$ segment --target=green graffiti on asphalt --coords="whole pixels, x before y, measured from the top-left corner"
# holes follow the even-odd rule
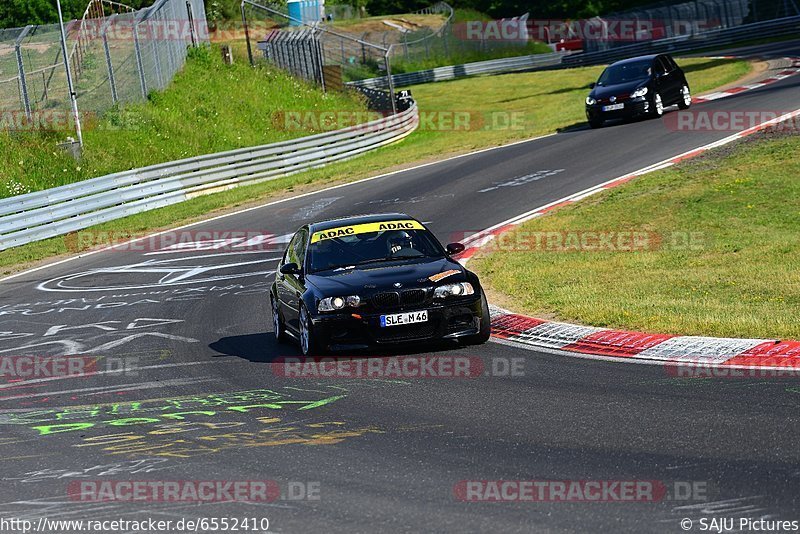
[[[322,407],[346,397],[341,394],[331,396],[313,395],[308,393],[326,393],[315,390],[305,390],[299,398],[297,393],[264,389],[237,392],[147,400],[134,402],[88,405],[29,411],[0,413],[0,424],[11,425],[25,425],[37,431],[40,436],[84,430],[98,426],[119,427],[153,424],[199,418],[216,418],[225,414],[246,413],[257,410],[288,410],[306,411]]]

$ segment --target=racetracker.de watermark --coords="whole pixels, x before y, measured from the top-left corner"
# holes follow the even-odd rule
[[[706,501],[708,497],[708,483],[704,481],[618,480],[462,480],[454,485],[453,492],[456,500],[467,502],[544,502],[583,503],[594,502],[617,503],[652,503],[668,501]]]
[[[19,356],[5,355],[0,357],[0,377],[21,380],[25,380],[41,378],[66,377],[76,377],[92,375],[98,372],[98,357],[76,355],[56,356],[32,355]]]
[[[674,378],[699,378],[706,379],[710,378],[725,379],[766,379],[770,378],[781,379],[787,378],[792,379],[800,378],[800,362],[793,358],[767,357],[759,357],[758,361],[748,362],[741,365],[727,365],[701,361],[693,361],[666,364],[664,368],[667,375]]]
[[[671,19],[667,20],[655,19],[577,19],[573,20],[555,19],[527,19],[516,18],[485,21],[475,20],[453,24],[453,32],[456,37],[468,41],[508,41],[513,42],[538,41],[549,43],[563,41],[637,42],[660,39],[673,35],[688,35],[718,27],[720,21],[700,19],[687,20]]]
[[[248,502],[253,503],[278,501],[321,501],[321,483],[317,481],[293,481],[279,482],[275,480],[72,480],[67,487],[67,493],[70,500],[81,502],[182,502],[191,503]]]
[[[198,19],[190,20],[186,18],[151,20],[139,20],[123,17],[116,17],[112,19],[102,18],[73,21],[67,25],[67,30],[72,39],[87,41],[105,39],[111,42],[148,42],[174,41],[190,43],[194,41],[228,42],[244,39],[248,32],[252,35],[265,34],[280,27],[278,23],[260,20],[248,20],[246,30],[241,20],[209,21]]]
[[[291,357],[279,358],[271,363],[273,375],[288,378],[309,378],[313,379],[332,378],[392,379],[472,379],[489,376],[498,377],[514,377],[525,376],[525,359],[520,357],[494,357],[486,362],[479,357],[467,356],[436,355],[431,356],[363,357],[319,357],[305,358]]]
[[[709,243],[708,235],[703,232],[678,230],[665,232],[657,232],[645,230],[614,230],[587,229],[583,230],[539,231],[516,230],[481,240],[479,243],[482,250],[492,252],[549,252],[556,253],[579,252],[613,252],[626,253],[664,250],[687,251],[697,251],[705,249]],[[477,232],[454,232],[450,238],[450,242],[460,242],[471,239]]]
[[[67,490],[70,500],[81,502],[107,502],[111,501],[122,502],[225,502],[271,502],[280,498],[280,488],[276,481],[268,480],[244,481],[210,480],[135,480],[77,480],[69,483]]]
[[[0,111],[0,131],[27,132],[39,131],[60,132],[74,132],[76,128],[75,116],[72,112],[52,109],[34,110],[29,113],[24,111]],[[98,114],[91,112],[79,112],[79,117],[85,130],[98,128]],[[109,130],[113,128],[109,125],[104,123],[103,128]]]
[[[281,252],[285,247],[285,241],[278,236],[259,230],[177,230],[154,234],[133,234],[125,232],[84,230],[68,234],[64,238],[67,249],[72,252],[110,248],[115,252],[127,252],[131,251],[158,254],[204,252],[209,253],[248,252]]]
[[[770,122],[765,128],[772,131],[796,133],[800,132],[800,116],[790,111],[760,110],[680,110],[665,115],[662,120],[666,128],[671,131],[682,132],[740,132],[749,130]],[[785,120],[778,121],[779,117]]]
[[[317,111],[299,110],[286,110],[273,113],[272,122],[274,128],[281,131],[318,131],[327,132],[349,128],[360,133],[367,133],[384,130],[386,126],[383,122],[376,122],[391,116],[391,112],[340,110]],[[434,110],[420,110],[417,130],[447,132],[488,131],[521,131],[526,128],[527,113],[520,111]]]

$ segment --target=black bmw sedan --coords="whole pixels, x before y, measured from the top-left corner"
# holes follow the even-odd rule
[[[490,336],[490,318],[487,300],[477,277],[451,257],[465,250],[463,244],[453,243],[444,247],[422,223],[404,214],[378,214],[323,221],[303,226],[293,236],[279,264],[270,295],[274,330],[277,339],[293,338],[298,341],[304,355],[313,355],[329,350],[359,349],[378,345],[449,339],[475,344],[487,342]]]
[[[662,116],[666,107],[676,104],[682,109],[688,109],[692,102],[690,89],[683,71],[668,54],[661,54],[637,57],[619,61],[607,67],[600,76],[597,82],[590,84],[591,91],[585,102],[587,119],[592,128],[601,127],[606,120],[633,117],[639,115],[655,117]]]

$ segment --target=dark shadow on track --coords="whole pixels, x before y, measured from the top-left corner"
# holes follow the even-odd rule
[[[256,363],[270,363],[280,358],[287,357],[297,357],[301,355],[298,346],[291,342],[281,343],[277,342],[272,332],[261,333],[224,337],[210,344],[209,348],[223,356],[235,356]],[[363,358],[428,354],[434,352],[456,352],[460,355],[471,356],[481,355],[481,346],[459,344],[454,341],[441,341],[438,342],[417,343],[358,350],[332,351],[325,354],[326,357],[356,357]]]
[[[256,363],[268,363],[280,357],[300,355],[297,348],[287,343],[279,343],[271,332],[224,337],[208,345],[210,349],[225,356],[235,356]]]

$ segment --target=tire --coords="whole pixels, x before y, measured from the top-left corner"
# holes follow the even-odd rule
[[[652,103],[651,101],[652,108],[650,112],[651,117],[656,118],[661,118],[664,113],[664,107],[662,98],[660,94],[656,92],[653,96]]]
[[[491,336],[491,319],[489,311],[488,301],[483,290],[481,290],[481,298],[482,312],[480,333],[466,338],[466,343],[473,345],[479,345],[488,342]]]
[[[679,101],[678,100],[678,105],[679,109],[684,110],[688,109],[691,105],[692,101],[691,93],[688,85],[684,85],[681,91],[681,97]]]
[[[285,325],[284,320],[278,308],[278,301],[276,296],[273,293],[270,298],[273,321],[273,328],[276,341],[280,343],[287,341],[287,336],[285,330]]]
[[[588,121],[591,128],[594,129],[601,128],[605,122],[601,119],[596,119],[594,120],[590,120]]]
[[[314,334],[313,329],[309,315],[305,306],[301,304],[299,320],[300,334],[300,348],[303,355],[309,357],[322,354],[323,350],[319,343],[319,341]]]

